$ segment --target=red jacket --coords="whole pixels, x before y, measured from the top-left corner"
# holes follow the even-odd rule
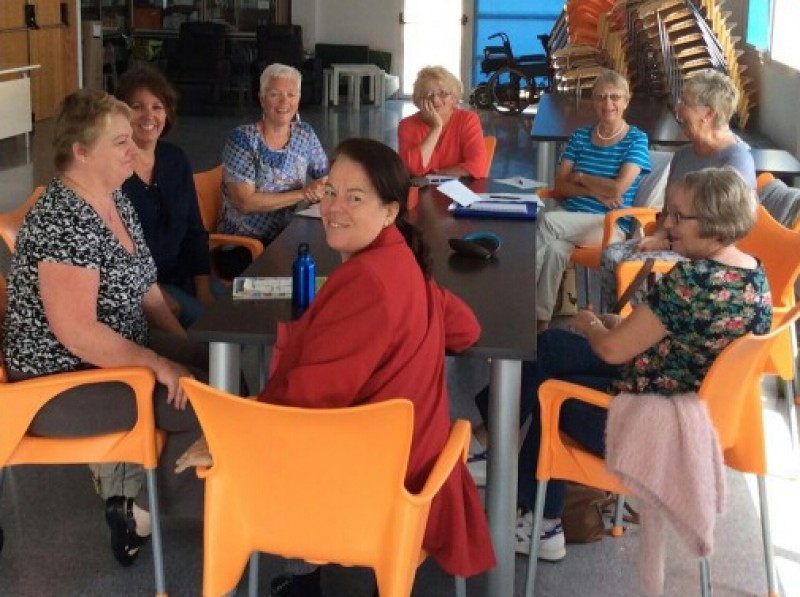
[[[276,348],[280,350],[275,369],[258,400],[301,407],[342,407],[376,402],[397,396],[409,398],[415,406],[414,432],[406,484],[410,492],[420,491],[449,434],[450,422],[444,363],[445,349],[461,352],[473,344],[480,336],[480,327],[472,311],[460,299],[425,278],[397,227],[390,226],[366,249],[353,256],[334,271],[302,318],[279,332]],[[494,556],[483,508],[476,488],[464,464],[460,462],[433,502],[423,545],[445,571],[462,576],[476,575],[494,566]]]
[[[482,178],[487,176],[488,164],[487,152],[479,117],[475,112],[457,108],[443,129],[436,147],[427,166],[423,167],[420,146],[431,128],[422,118],[419,112],[401,120],[398,127],[398,153],[412,176],[420,176],[456,165],[463,166],[473,178]]]

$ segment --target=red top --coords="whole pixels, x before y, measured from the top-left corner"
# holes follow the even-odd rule
[[[421,176],[457,165],[464,167],[473,178],[482,178],[487,176],[488,166],[488,158],[483,133],[478,115],[472,111],[456,108],[451,117],[445,125],[427,167],[422,165],[420,146],[431,129],[418,112],[401,120],[398,129],[398,152],[412,176]]]
[[[481,333],[475,314],[460,299],[425,278],[397,227],[390,226],[367,248],[353,256],[334,271],[301,319],[279,328],[275,369],[258,400],[300,407],[342,407],[371,403],[400,396],[412,400],[415,409],[414,430],[406,486],[413,493],[420,491],[449,434],[450,422],[444,363],[445,349],[463,351],[474,343]],[[492,568],[495,562],[484,511],[476,488],[463,462],[459,463],[433,501],[423,546],[446,572],[468,577]]]

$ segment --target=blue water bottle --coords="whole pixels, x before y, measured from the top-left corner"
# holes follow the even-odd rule
[[[298,247],[298,255],[296,260],[294,261],[292,270],[293,276],[292,298],[295,305],[304,308],[310,304],[315,295],[315,264],[310,255],[308,243],[300,243]]]

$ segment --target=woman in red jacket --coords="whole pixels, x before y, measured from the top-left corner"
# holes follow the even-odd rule
[[[488,158],[479,117],[475,112],[459,108],[458,104],[463,92],[463,84],[451,73],[442,66],[428,66],[419,71],[413,89],[413,102],[420,111],[401,120],[398,129],[398,140],[399,154],[412,176],[422,176],[433,173],[459,177],[468,176],[475,178],[487,177]]]
[[[350,139],[338,145],[321,202],[322,221],[328,245],[340,253],[343,263],[332,273],[302,318],[279,329],[276,347],[278,356],[272,376],[258,398],[263,402],[312,408],[346,407],[377,402],[398,396],[408,397],[415,406],[415,425],[406,484],[411,492],[419,492],[448,436],[450,424],[444,364],[445,350],[463,351],[477,341],[481,328],[467,304],[437,285],[430,275],[427,250],[419,232],[404,219],[410,177],[397,154],[385,145],[371,139]],[[446,572],[466,577],[494,567],[494,557],[483,508],[476,488],[464,464],[460,462],[433,502],[423,545]],[[318,570],[310,574],[280,577],[273,582],[272,595],[321,596]]]

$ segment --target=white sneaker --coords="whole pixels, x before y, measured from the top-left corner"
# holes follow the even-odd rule
[[[472,454],[468,457],[467,464],[468,469],[475,483],[478,487],[482,487],[486,486],[487,470],[487,453],[485,450],[478,453]]]
[[[544,520],[540,537],[537,555],[538,559],[554,562],[559,561],[564,558],[566,554],[564,534],[560,519]],[[518,514],[515,532],[516,545],[515,550],[518,554],[529,555],[531,543],[533,522],[532,517],[532,510]]]

